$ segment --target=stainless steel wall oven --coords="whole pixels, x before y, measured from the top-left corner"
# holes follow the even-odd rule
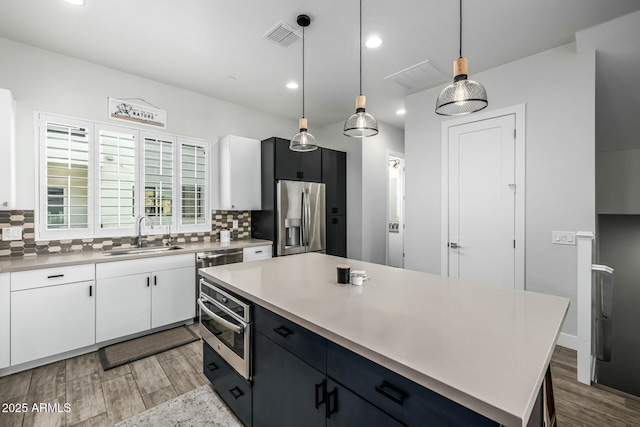
[[[200,294],[197,302],[199,306],[201,335],[214,351],[220,355],[236,372],[247,380],[251,380],[251,305],[226,291],[201,278],[200,283]]]

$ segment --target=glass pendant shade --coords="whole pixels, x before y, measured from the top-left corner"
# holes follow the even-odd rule
[[[378,122],[372,115],[366,112],[366,97],[361,95],[357,97],[356,112],[346,119],[344,126],[344,135],[351,137],[361,138],[373,136],[378,134]]]
[[[459,115],[463,115],[482,110],[488,106],[486,90],[481,84],[475,81],[467,79],[465,74],[464,77],[460,76],[450,85],[444,88],[437,99],[436,108],[436,113],[440,115],[452,116]]]
[[[300,152],[306,152],[318,149],[316,139],[312,134],[307,131],[307,122],[306,118],[300,118],[300,132],[296,134],[291,138],[290,143],[290,150]]]

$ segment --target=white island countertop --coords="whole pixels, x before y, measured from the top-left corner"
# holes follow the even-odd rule
[[[309,253],[242,264],[234,264],[200,269],[203,276],[252,301],[427,388],[506,426],[525,426],[533,409],[569,304],[568,298],[510,289],[314,253]],[[352,270],[366,270],[370,277],[362,286],[336,284],[336,264],[348,263]]]

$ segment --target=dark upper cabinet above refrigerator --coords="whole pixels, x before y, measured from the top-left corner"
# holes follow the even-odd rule
[[[346,215],[346,206],[347,202],[346,189],[346,153],[329,149],[322,148],[322,180],[326,185],[326,212],[327,216],[334,215]]]
[[[275,163],[274,178],[277,180],[294,180],[312,182],[322,182],[322,154],[320,149],[309,152],[296,152],[289,149],[289,140],[274,137],[264,141],[263,144],[274,145],[275,153]]]

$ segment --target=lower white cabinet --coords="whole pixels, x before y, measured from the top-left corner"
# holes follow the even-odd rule
[[[11,366],[95,344],[95,281],[85,281],[73,283],[54,285],[11,292]]]
[[[98,264],[96,269],[97,285],[96,328],[96,342],[103,342],[189,319],[195,317],[195,254],[186,254]]]
[[[151,276],[147,273],[118,277],[97,279],[98,295],[96,310],[96,342],[101,342],[147,330],[150,326],[150,315],[151,307],[150,288],[148,284]]]
[[[151,327],[153,328],[173,323],[190,318],[195,318],[195,267],[182,268],[162,271],[154,273],[153,279],[151,301]]]
[[[2,273],[0,276],[0,369],[10,366],[10,322],[11,318],[10,303],[10,273]]]

